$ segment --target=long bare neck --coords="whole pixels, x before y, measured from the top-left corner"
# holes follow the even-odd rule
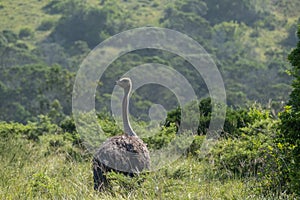
[[[130,136],[137,136],[135,132],[133,130],[130,124],[129,119],[128,113],[129,113],[128,109],[129,105],[129,96],[131,89],[131,87],[124,89],[124,96],[122,104],[122,111],[123,123],[125,135],[126,134]]]

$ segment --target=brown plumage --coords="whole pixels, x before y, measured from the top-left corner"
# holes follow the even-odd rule
[[[105,141],[97,151],[94,156],[93,161],[94,187],[95,190],[102,190],[108,183],[106,178],[105,173],[113,170],[114,171],[122,173],[126,175],[132,176],[150,168],[150,159],[149,152],[147,146],[136,134],[132,129],[129,122],[128,117],[128,102],[129,94],[131,90],[131,80],[128,78],[124,78],[117,81],[118,85],[124,88],[125,93],[122,106],[123,110],[123,114],[124,134],[122,135],[112,137]]]

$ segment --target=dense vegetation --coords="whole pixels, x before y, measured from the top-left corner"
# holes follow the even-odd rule
[[[267,1],[225,0],[195,0],[155,1],[145,0],[141,1],[71,0],[30,0],[25,2],[17,0],[13,2],[0,2],[0,121],[0,161],[2,165],[0,187],[0,197],[11,199],[46,198],[111,199],[133,198],[166,199],[272,199],[299,198],[300,178],[300,137],[299,133],[300,121],[300,33],[299,22],[300,2],[290,0]],[[158,171],[132,178],[113,173],[108,174],[112,187],[104,193],[97,193],[92,190],[91,157],[76,130],[72,115],[72,89],[75,76],[81,62],[93,48],[103,40],[124,30],[148,25],[169,28],[185,33],[200,43],[212,56],[222,75],[226,89],[228,106],[224,128],[220,137],[213,148],[205,157],[201,156],[200,148],[208,128],[211,116],[211,103],[206,86],[201,76],[194,72],[190,64],[178,56],[165,52],[151,49],[135,51],[118,58],[102,76],[97,89],[96,101],[99,123],[107,135],[115,135],[122,132],[108,112],[114,80],[133,67],[143,63],[159,63],[171,66],[184,75],[194,88],[199,100],[200,115],[190,117],[198,119],[200,123],[193,143],[181,158],[170,166],[166,166]],[[158,149],[169,143],[176,135],[177,126],[180,122],[180,109],[174,95],[163,87],[153,93],[151,85],[138,89],[132,96],[131,111],[137,114],[133,118],[140,128],[137,132],[146,133],[147,129],[142,127],[149,122],[148,111],[151,105],[168,101],[170,106],[166,121],[162,122],[159,134],[144,139],[150,148]]]

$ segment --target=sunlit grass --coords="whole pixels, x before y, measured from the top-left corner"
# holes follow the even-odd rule
[[[19,0],[9,1],[5,0],[7,1],[1,1],[1,5],[4,7],[1,9],[0,16],[1,20],[0,21],[0,29],[3,30],[7,29],[8,30],[12,30],[16,32],[18,32],[21,28],[26,27],[32,28],[33,30],[40,25],[44,17],[51,17],[51,15],[49,15],[43,12],[42,8],[50,2],[46,0],[39,0],[41,1],[33,0],[29,0],[25,1]]]
[[[22,28],[27,28],[31,29],[34,33],[33,38],[27,39],[26,43],[29,47],[33,47],[36,42],[40,41],[46,37],[51,31],[38,31],[37,29],[40,24],[46,19],[58,20],[60,16],[58,15],[51,15],[47,14],[43,11],[43,7],[47,5],[50,2],[47,0],[25,0],[27,1],[17,0],[11,1],[5,0],[7,1],[0,1],[0,5],[3,7],[0,10],[0,31],[5,30],[10,30],[18,34]]]
[[[46,135],[41,137],[40,142],[35,142],[20,138],[6,141],[2,141],[0,147],[2,152],[0,159],[2,165],[0,185],[1,186],[0,199],[105,199],[212,199],[269,199],[273,194],[261,195],[255,188],[256,183],[252,177],[241,178],[237,177],[222,180],[218,176],[219,172],[214,170],[213,165],[192,156],[184,156],[168,166],[163,166],[160,170],[132,178],[124,177],[123,175],[113,174],[109,175],[112,179],[111,188],[104,192],[100,193],[93,190],[93,182],[90,158],[88,157],[78,161],[68,154],[68,149],[73,147],[60,135]],[[51,147],[49,140],[58,140],[66,142],[63,146],[57,147]]]

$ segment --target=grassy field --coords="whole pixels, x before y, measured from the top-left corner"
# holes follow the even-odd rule
[[[32,49],[34,48],[36,44],[44,39],[50,34],[52,29],[48,30],[39,30],[39,26],[46,21],[51,21],[54,23],[58,22],[61,15],[57,14],[47,14],[43,8],[50,2],[47,0],[31,0],[23,1],[19,0],[9,1],[0,1],[0,31],[5,30],[11,30],[17,34],[24,28],[28,28],[34,33],[32,37],[26,38],[24,42]],[[278,5],[268,5],[268,9],[272,9],[280,26],[273,30],[262,29],[256,30],[259,34],[258,38],[255,38],[255,41],[250,41],[251,37],[249,37],[250,31],[247,30],[242,41],[247,41],[251,43],[256,43],[258,47],[256,48],[254,53],[259,60],[265,63],[265,54],[269,51],[279,51],[280,47],[277,43],[286,37],[288,33],[287,31],[293,23],[297,22],[298,16],[293,14],[287,18],[283,13],[282,8],[279,8]],[[138,1],[129,0],[120,2],[119,1],[118,8],[126,11],[130,13],[130,18],[134,19],[132,24],[134,27],[151,26],[160,26],[159,21],[164,15],[164,9],[170,4],[170,0],[156,1],[150,1],[148,0]],[[89,6],[98,7],[102,6],[98,0],[87,0],[86,2]],[[111,4],[115,3],[113,0]],[[129,12],[133,10],[135,12]]]
[[[33,41],[38,41],[46,36],[50,32],[46,31],[38,31],[37,29],[44,20],[50,20],[57,21],[60,17],[60,15],[47,14],[43,9],[49,2],[48,0],[29,0],[25,1],[19,0],[10,1],[4,0],[0,2],[0,31],[5,30],[11,30],[17,33],[23,28],[29,28],[35,32],[35,38],[32,38]],[[164,7],[161,7],[160,4],[164,5],[167,1],[159,2],[155,1],[151,3],[147,1],[131,2],[133,1],[124,2],[120,4],[120,8],[127,10],[135,10],[133,17],[137,19],[135,22],[137,26],[143,26],[150,25],[154,26],[158,25],[159,19],[162,15]],[[101,7],[98,0],[86,0],[87,4],[94,7]]]
[[[37,142],[20,137],[8,138],[2,138],[0,145],[1,178],[0,183],[0,199],[284,199],[288,197],[282,193],[276,194],[266,191],[263,193],[259,190],[259,186],[253,177],[234,177],[225,179],[219,178],[222,176],[221,172],[214,169],[213,163],[201,160],[196,156],[186,155],[179,159],[169,166],[165,166],[158,171],[152,172],[133,178],[129,178],[119,174],[112,173],[108,174],[112,187],[104,192],[99,193],[93,190],[93,183],[91,165],[91,155],[78,148],[74,147],[66,137],[62,135],[45,135],[40,137],[39,142]]]
[[[37,42],[39,42],[50,34],[51,30],[45,31],[41,31],[37,29],[42,23],[42,22],[46,20],[50,20],[55,22],[59,19],[60,15],[52,15],[48,14],[43,11],[43,7],[46,6],[49,1],[45,0],[37,1],[39,0],[34,0],[20,1],[22,0],[9,1],[0,1],[0,5],[3,7],[0,10],[0,30],[10,30],[18,34],[21,30],[25,28],[29,29],[35,34],[30,38],[26,38],[26,43],[29,47],[34,48]]]

